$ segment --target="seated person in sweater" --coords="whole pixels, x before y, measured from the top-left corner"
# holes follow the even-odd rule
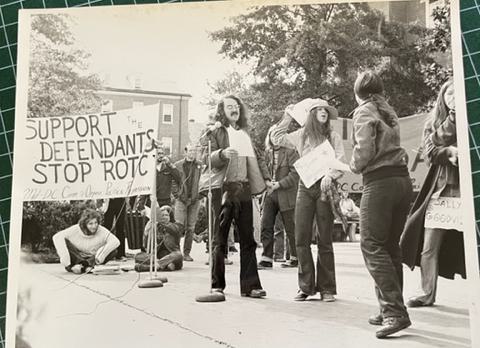
[[[90,271],[96,265],[103,264],[114,258],[116,254],[116,250],[120,244],[119,239],[107,229],[99,224],[102,216],[96,211],[92,209],[86,209],[82,214],[78,224],[72,226],[53,235],[53,242],[61,263],[68,272],[72,272],[78,274]]]
[[[160,208],[156,207],[157,228],[156,234],[157,240],[157,270],[162,271],[171,271],[180,270],[183,266],[183,255],[180,249],[180,239],[182,236],[184,228],[182,224],[175,222],[173,211],[170,206],[165,205]],[[151,231],[153,226],[150,220],[145,227],[144,240],[144,246],[147,252],[141,252],[135,256],[135,270],[138,272],[144,272],[149,271],[150,265],[150,248],[148,244]]]

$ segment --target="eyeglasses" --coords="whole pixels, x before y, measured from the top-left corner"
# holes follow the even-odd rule
[[[233,105],[227,105],[224,107],[228,110],[240,109],[240,106],[237,104]]]

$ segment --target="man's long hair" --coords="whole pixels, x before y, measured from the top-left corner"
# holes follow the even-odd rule
[[[330,113],[327,121],[322,125],[318,120],[316,116],[317,110],[317,106],[310,111],[306,121],[302,139],[302,142],[304,145],[307,138],[313,147],[320,145],[325,139],[331,142],[331,135],[332,129],[330,123]]]
[[[101,214],[96,211],[92,209],[88,209],[84,210],[79,220],[78,224],[83,233],[87,235],[91,235],[91,233],[88,229],[87,226],[88,222],[92,220],[92,219],[96,219],[99,225],[100,225],[101,219]]]
[[[246,108],[241,99],[233,95],[228,95],[219,102],[217,106],[215,117],[214,116],[215,121],[219,121],[224,127],[229,127],[229,122],[226,116],[224,108],[224,99],[228,99],[227,98],[235,100],[239,106],[239,118],[236,123],[240,129],[247,129],[248,127],[247,113]]]

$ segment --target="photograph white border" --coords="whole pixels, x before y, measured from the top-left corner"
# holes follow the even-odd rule
[[[6,327],[5,337],[7,348],[14,347],[16,327],[17,296],[19,285],[20,253],[23,200],[22,190],[19,184],[21,175],[18,171],[22,158],[19,154],[22,148],[26,120],[29,58],[31,16],[35,14],[60,13],[75,11],[111,11],[111,6],[88,8],[35,9],[19,11],[17,73],[14,152],[13,175],[11,205],[9,258]],[[460,1],[451,0],[452,56],[453,63],[457,121],[458,143],[460,162],[460,185],[465,217],[464,221],[465,229],[474,233],[464,233],[467,279],[471,294],[470,309],[470,327],[472,347],[480,347],[480,330],[473,330],[480,326],[480,274],[478,258],[475,221],[469,140],[469,127],[466,115],[466,105],[464,81],[460,20]],[[325,3],[368,2],[365,1],[286,0],[253,1],[249,0],[231,0],[227,1],[232,9],[235,5],[248,6],[263,5],[261,6],[275,5]],[[150,7],[162,6],[165,11],[179,6],[183,9],[210,6],[215,7],[220,1],[213,2],[157,4],[122,6],[114,6],[120,11],[129,11],[132,6],[146,10]],[[370,0],[369,2],[381,2],[381,0]]]

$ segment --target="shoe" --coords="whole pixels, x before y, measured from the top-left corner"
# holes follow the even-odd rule
[[[321,300],[323,300],[325,302],[335,302],[336,300],[333,294],[329,293],[324,293],[322,294],[321,295]]]
[[[419,299],[414,299],[416,298],[408,300],[406,306],[410,308],[423,307],[431,306],[434,304],[428,304]]]
[[[289,260],[281,264],[281,267],[284,268],[293,268],[298,267],[298,260],[291,260],[293,259]]]
[[[235,246],[231,246],[228,248],[229,252],[235,253],[239,252],[238,251]]]
[[[186,254],[185,256],[184,254],[183,260],[189,262],[195,261],[194,260],[190,255]]]
[[[375,325],[379,326],[382,325],[383,321],[383,316],[379,313],[380,314],[373,315],[368,318],[368,323],[371,325]]]
[[[412,323],[408,317],[388,317],[383,319],[382,327],[376,331],[376,337],[380,339],[388,336],[409,327]]]
[[[224,293],[223,289],[219,288],[212,288],[211,292],[216,292],[224,294]]]
[[[309,295],[305,293],[300,290],[299,290],[297,294],[294,298],[294,301],[305,301],[308,297]]]
[[[241,296],[243,297],[260,298],[265,297],[266,295],[266,291],[262,289],[254,289],[247,293],[242,293]]]
[[[264,261],[260,261],[257,268],[260,269],[272,269],[273,265],[272,262]]]

